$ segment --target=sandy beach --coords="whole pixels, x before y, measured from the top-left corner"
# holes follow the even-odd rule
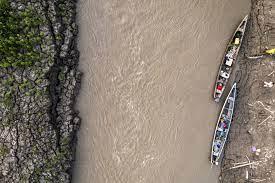
[[[169,183],[196,183],[203,182],[216,183],[219,172],[217,167],[210,169],[209,155],[212,136],[221,104],[216,104],[212,98],[212,94],[215,77],[228,40],[241,20],[250,11],[250,0],[213,0],[209,1],[197,0],[176,0],[172,1],[158,0],[137,1],[129,0],[98,1],[94,0],[79,0],[78,7],[79,40],[78,44],[80,52],[80,69],[83,73],[81,88],[77,106],[82,122],[78,137],[76,160],[74,167],[73,182],[78,183]]]

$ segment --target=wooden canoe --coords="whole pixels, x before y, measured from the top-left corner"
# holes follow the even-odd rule
[[[242,21],[234,33],[227,47],[221,63],[219,69],[215,84],[214,93],[214,100],[219,103],[220,98],[221,98],[225,88],[234,66],[242,43],[246,28],[248,20],[248,14]]]
[[[218,165],[219,160],[224,148],[230,128],[232,120],[236,96],[236,92],[237,88],[236,87],[236,83],[234,83],[226,99],[219,116],[215,130],[215,132],[213,138],[211,152],[211,163],[217,165]]]

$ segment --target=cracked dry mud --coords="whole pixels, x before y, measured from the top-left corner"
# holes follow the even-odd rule
[[[77,27],[75,22],[76,4],[75,0],[41,0],[21,1],[12,1],[12,6],[18,9],[19,11],[29,6],[33,7],[37,12],[46,22],[39,27],[39,31],[44,33],[45,36],[40,47],[43,58],[41,61],[37,61],[34,66],[27,68],[0,68],[0,75],[1,79],[0,90],[0,115],[0,182],[24,183],[25,182],[70,182],[71,178],[71,168],[73,159],[75,138],[75,133],[78,128],[80,121],[73,107],[75,99],[79,86],[80,73],[76,70],[79,54],[76,48],[76,41]],[[15,88],[10,97],[9,108],[5,102],[5,98],[4,94],[12,88]]]

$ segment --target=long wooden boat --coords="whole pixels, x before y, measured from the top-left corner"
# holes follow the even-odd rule
[[[221,98],[224,91],[226,85],[233,69],[233,67],[236,61],[237,56],[241,46],[246,28],[248,20],[248,14],[242,21],[234,33],[226,49],[224,56],[220,65],[218,73],[215,84],[214,93],[214,100],[219,103],[220,98]]]
[[[231,89],[224,103],[218,119],[212,143],[211,156],[211,163],[217,165],[218,165],[219,160],[224,148],[230,128],[232,120],[236,96],[236,92],[237,88],[236,89],[236,84],[235,82]]]

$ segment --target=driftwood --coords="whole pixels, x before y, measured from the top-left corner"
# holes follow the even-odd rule
[[[247,168],[246,167],[246,172],[245,177],[247,181],[249,178],[249,173]]]
[[[269,116],[260,123],[257,125],[260,126],[265,123],[268,119],[272,117],[270,114]]]
[[[255,59],[262,58],[264,56],[262,55],[256,55],[252,56],[245,56],[250,59]]]
[[[262,182],[268,180],[266,179],[250,179],[250,182]]]
[[[267,75],[270,76],[275,72],[273,71],[269,74]]]
[[[239,168],[240,168],[253,165],[258,163],[262,161],[257,161],[255,162],[246,162],[242,164],[237,165],[230,168],[228,170]]]
[[[266,111],[270,112],[273,116],[275,111],[269,110],[271,109],[266,108],[262,101],[257,101],[254,103],[260,103]]]
[[[249,162],[241,162],[237,163],[233,163],[232,162],[233,166],[240,165],[248,163],[251,163]]]

